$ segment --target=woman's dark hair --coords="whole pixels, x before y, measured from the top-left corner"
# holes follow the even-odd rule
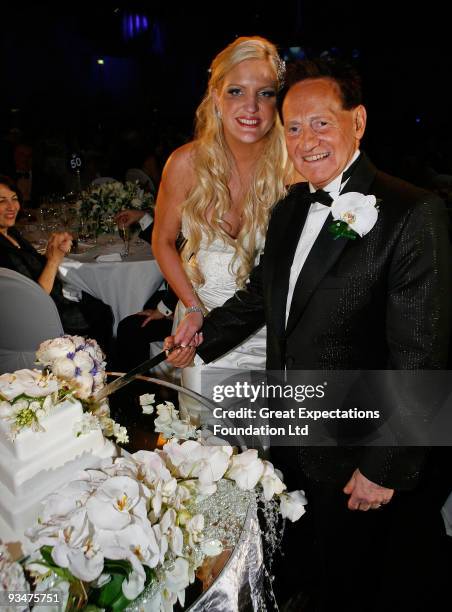
[[[16,182],[10,177],[9,176],[0,174],[0,184],[6,185],[9,189],[15,193],[18,197],[20,205],[22,205],[22,196],[19,190],[18,189]]]
[[[309,79],[329,78],[337,84],[342,102],[343,110],[351,110],[362,103],[362,96],[361,77],[353,66],[348,63],[335,58],[319,58],[317,59],[296,61],[288,65],[284,87],[279,97],[279,106],[280,114],[283,101],[289,89],[297,83]]]

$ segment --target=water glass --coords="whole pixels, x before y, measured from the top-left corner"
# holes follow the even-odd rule
[[[123,223],[123,222],[118,224],[118,231],[119,235],[123,241],[124,243],[124,250],[121,254],[121,256],[125,258],[129,256],[130,233],[130,228]]]

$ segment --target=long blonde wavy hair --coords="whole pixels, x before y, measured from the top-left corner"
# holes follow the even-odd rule
[[[214,90],[220,90],[224,76],[240,62],[251,59],[268,60],[274,69],[278,87],[282,85],[284,74],[284,66],[274,45],[265,39],[257,37],[239,37],[217,55],[211,65],[207,91],[196,113],[196,127],[192,161],[195,172],[195,184],[182,206],[186,242],[182,255],[186,272],[195,286],[205,282],[195,260],[203,233],[210,242],[220,235],[225,242],[234,246],[235,253],[231,263],[232,268],[239,262],[236,272],[237,286],[243,287],[254,264],[259,245],[257,241],[259,235],[265,235],[271,208],[285,195],[285,178],[287,174],[287,158],[282,126],[276,110],[274,124],[264,138],[265,146],[256,163],[244,201],[242,217],[242,227],[235,240],[222,228],[221,219],[231,206],[231,197],[228,185],[234,160],[225,139],[221,119],[216,111],[213,95]],[[213,210],[208,223],[207,211]]]

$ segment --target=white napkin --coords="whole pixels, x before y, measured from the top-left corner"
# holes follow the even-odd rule
[[[99,255],[96,259],[96,261],[101,262],[117,262],[122,261],[121,255],[120,254],[115,252],[116,253],[112,253],[103,255]]]

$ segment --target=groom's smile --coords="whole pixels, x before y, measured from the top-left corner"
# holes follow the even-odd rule
[[[364,133],[366,121],[366,113],[362,104],[350,109],[345,108],[337,85],[330,79],[322,77],[305,80],[294,85],[287,93],[283,105],[283,115],[288,153],[298,172],[317,188],[323,188],[340,175],[352,158]]]

